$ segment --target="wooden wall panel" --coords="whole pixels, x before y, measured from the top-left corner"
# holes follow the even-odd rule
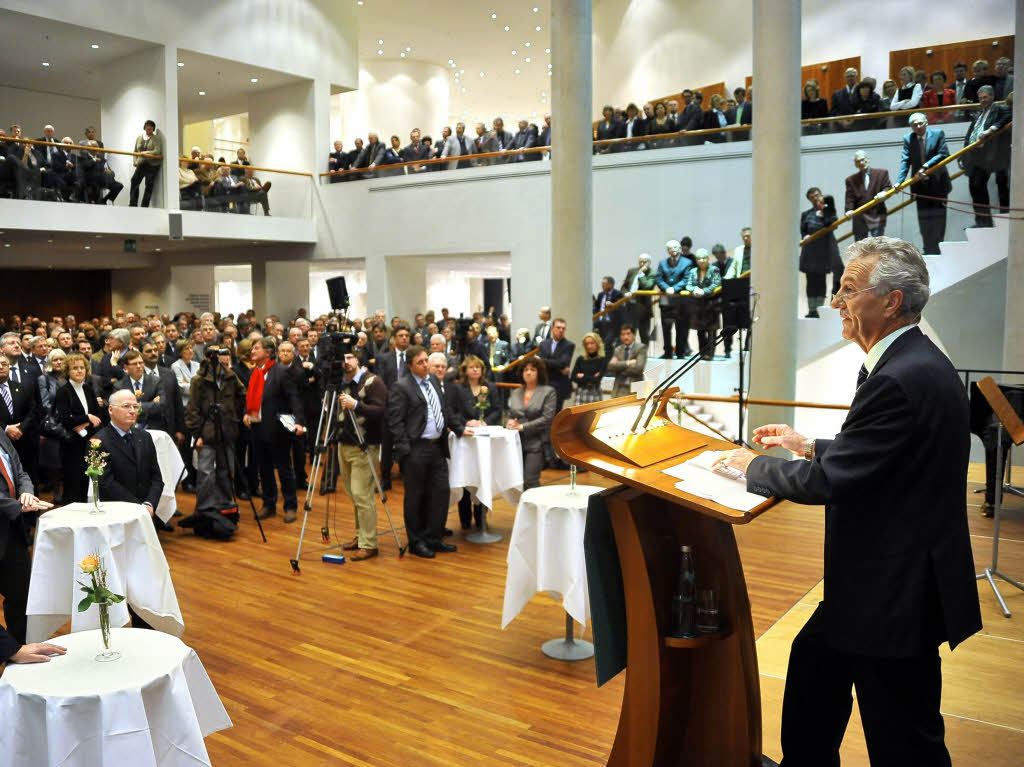
[[[0,269],[0,284],[6,287],[0,293],[0,317],[9,317],[13,314],[33,313],[48,321],[52,316],[74,314],[78,320],[111,313],[111,270],[38,270]]]
[[[907,65],[913,66],[917,69],[923,69],[929,73],[939,69],[944,70],[949,80],[953,80],[953,65],[958,61],[963,61],[968,67],[967,77],[971,78],[971,68],[974,60],[983,59],[989,61],[989,73],[994,74],[995,61],[1003,56],[1014,59],[1014,35],[1002,37],[982,39],[945,44],[923,46],[915,48],[891,51],[889,55],[890,78],[898,82],[897,74],[900,68]],[[879,76],[879,91],[882,83],[885,78]]]

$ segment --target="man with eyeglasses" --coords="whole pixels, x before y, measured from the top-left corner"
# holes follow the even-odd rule
[[[839,765],[839,750],[852,709],[854,686],[871,763],[950,765],[940,710],[941,689],[940,644],[947,641],[951,650],[982,627],[966,508],[968,463],[970,453],[969,408],[965,389],[950,360],[917,327],[929,296],[929,275],[921,252],[909,242],[879,236],[858,241],[847,249],[848,262],[832,304],[842,317],[842,336],[865,351],[849,413],[835,439],[810,439],[781,423],[756,427],[753,441],[767,448],[782,447],[804,460],[791,461],[742,449],[725,452],[717,462],[744,472],[747,491],[825,508],[824,598],[792,643],[783,705],[781,741],[786,765]]]
[[[936,256],[939,252],[939,244],[944,237],[946,228],[946,199],[953,186],[945,166],[930,174],[927,171],[948,157],[949,152],[944,131],[928,126],[926,115],[919,112],[911,115],[910,120],[911,131],[903,139],[901,166],[895,185],[901,184],[911,174],[919,179],[912,187],[913,195],[916,200],[917,213],[925,254]]]

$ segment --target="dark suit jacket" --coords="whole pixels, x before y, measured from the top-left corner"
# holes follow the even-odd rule
[[[852,211],[872,200],[876,194],[886,190],[892,186],[888,172],[886,169],[869,168],[869,182],[866,189],[864,183],[864,174],[860,170],[846,178],[845,211]],[[880,203],[872,208],[870,212],[880,217],[883,227],[887,217],[887,211],[884,203]]]
[[[393,454],[400,463],[410,452],[412,442],[420,438],[426,426],[428,413],[427,400],[422,392],[418,379],[411,375],[405,375],[392,386],[388,386],[388,427],[392,436]],[[446,436],[449,429],[461,437],[464,426],[461,418],[451,410],[449,397],[443,393],[435,376],[428,375],[427,380],[434,389],[444,414],[445,429],[442,430],[441,441],[445,455],[449,456]]]
[[[757,456],[746,471],[749,491],[786,498],[802,504],[825,504],[825,588],[822,606],[828,643],[837,650],[876,657],[903,657],[919,654],[947,640],[952,648],[982,627],[966,511],[966,475],[970,449],[969,410],[965,389],[951,363],[918,328],[912,328],[890,346],[856,394],[842,429],[834,440],[816,440],[813,461],[793,461]]]
[[[563,398],[568,397],[571,392],[571,382],[568,374],[563,374],[562,369],[571,367],[575,347],[574,343],[565,338],[558,342],[557,347],[552,351],[553,338],[548,337],[540,344],[537,356],[544,362],[547,368],[549,383]]]
[[[176,432],[184,432],[184,407],[180,391],[173,372],[169,369],[165,368],[159,371],[159,380],[154,380],[153,376],[144,373],[142,381],[143,396],[138,399],[141,406],[138,421],[147,428],[160,430],[172,435]],[[133,381],[126,375],[114,386],[114,390],[124,390],[133,391]],[[152,401],[159,396],[159,402]]]
[[[28,439],[37,432],[42,416],[42,409],[38,383],[38,376],[34,377],[26,375],[21,383],[8,382],[14,409],[13,415],[9,413],[5,403],[0,400],[0,433],[9,425],[18,424],[24,435],[20,441]]]
[[[648,317],[653,314],[652,296],[636,296],[626,304],[630,307],[637,307]],[[651,266],[646,274],[640,277],[637,286],[637,290],[657,290],[656,273],[655,267]],[[622,283],[623,291],[629,291],[640,267],[634,266],[628,270]]]
[[[1001,137],[997,137],[988,139],[975,149],[962,155],[964,166],[968,173],[977,168],[988,170],[998,170],[1009,166],[1009,142],[1000,141]],[[999,129],[1006,125],[1012,117],[1011,110],[1004,105],[993,104],[985,116],[981,130],[992,128]],[[976,123],[981,116],[981,110],[974,110],[965,136],[964,145],[968,144]]]
[[[54,399],[53,411],[56,418],[62,426],[70,432],[74,428],[89,421],[88,415],[95,415],[103,421],[107,419],[107,412],[95,401],[98,394],[91,380],[88,376],[83,383],[83,390],[89,411],[85,412],[79,399],[70,383],[57,389]],[[90,434],[96,430],[89,426],[87,430]],[[81,439],[77,434],[72,432],[75,440]]]
[[[97,431],[95,437],[103,443],[103,450],[109,454],[106,470],[99,480],[100,500],[118,501],[136,503],[149,503],[155,511],[159,502],[163,487],[153,439],[146,430],[135,426],[130,432],[133,436],[131,448],[122,436],[117,433],[111,424]]]
[[[609,123],[602,121],[597,125],[596,132],[596,140],[602,140],[626,138],[626,128],[625,123],[620,120],[614,119]],[[601,145],[594,147],[594,153],[604,153],[620,151],[623,145]]]
[[[8,456],[11,467],[11,478],[15,488],[15,497],[11,499],[6,483],[0,475],[0,559],[2,559],[10,542],[16,539],[19,544],[27,545],[28,541],[23,522],[22,506],[18,498],[23,492],[34,493],[34,488],[30,478],[24,469],[18,454],[9,438],[0,429],[0,450]]]
[[[291,433],[286,430],[278,417],[286,413],[293,416],[297,424],[305,425],[304,410],[299,396],[294,373],[275,362],[265,379],[262,398],[262,422],[264,426],[264,435],[269,440],[291,438]]]
[[[398,378],[398,364],[396,354],[396,350],[391,350],[386,351],[376,358],[375,371],[382,379],[389,390],[394,385]],[[402,366],[403,372],[403,378],[408,375],[408,364],[406,363]]]
[[[622,323],[622,306],[620,305],[595,321],[595,327],[602,327],[602,331],[612,327],[617,334],[617,332]],[[613,287],[606,300],[606,305],[614,303],[623,297],[623,293],[619,290]],[[593,313],[597,313],[601,308],[601,301],[605,291],[600,291],[593,301]]]
[[[744,125],[752,125],[753,111],[753,103],[748,101],[743,104],[743,110],[739,124]],[[737,124],[737,117],[738,107],[734,107],[726,110],[726,116],[729,124]],[[742,138],[746,138],[748,134],[741,133],[737,134]]]
[[[925,158],[921,157],[919,140],[912,131],[903,138],[901,165],[896,183],[900,184],[910,175],[915,174],[921,167],[928,169],[948,157],[949,153],[944,131],[930,127],[925,130]],[[930,196],[945,197],[951,189],[951,182],[947,171],[944,167],[931,175],[928,179],[913,185],[912,191]]]
[[[489,425],[498,425],[501,421],[501,396],[499,390],[491,383],[484,381],[484,384],[487,388],[486,401],[487,407],[482,413],[475,406],[479,399],[473,395],[469,386],[461,383],[446,384],[446,393],[450,391],[450,407],[461,419],[463,423],[473,420],[480,420]]]
[[[848,92],[845,86],[833,92],[831,100],[830,116],[850,115],[856,113],[859,99],[858,100],[856,88],[852,94]]]

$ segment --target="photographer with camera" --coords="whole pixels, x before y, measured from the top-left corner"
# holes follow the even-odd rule
[[[205,348],[204,360],[191,382],[189,402],[185,414],[185,426],[194,442],[198,458],[198,480],[196,494],[196,517],[189,526],[195,527],[197,534],[206,537],[226,537],[233,533],[237,523],[237,505],[234,499],[232,477],[235,470],[235,457],[245,399],[245,387],[231,368],[231,358],[229,350],[216,344]],[[231,516],[235,519],[218,520],[219,516]]]
[[[387,411],[388,391],[382,379],[368,371],[352,351],[351,343],[344,353],[344,378],[339,388],[338,400],[337,453],[342,483],[355,508],[356,536],[343,546],[343,550],[356,552],[349,557],[349,561],[359,561],[378,556],[377,515],[374,493],[374,465],[379,463],[380,449]],[[353,419],[359,424],[358,431],[353,424]]]
[[[803,246],[800,254],[799,269],[806,274],[806,284],[808,307],[806,318],[819,318],[817,308],[826,304],[826,279],[829,272],[833,275],[832,295],[837,293],[844,268],[839,252],[837,241],[833,231]],[[823,195],[819,188],[812,187],[805,193],[813,208],[802,212],[800,226],[801,237],[806,237],[833,224],[838,219],[834,199],[831,195]]]

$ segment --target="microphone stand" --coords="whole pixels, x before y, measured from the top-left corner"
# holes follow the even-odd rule
[[[701,361],[704,355],[713,352],[714,348],[724,339],[724,330],[718,332],[715,338],[711,340],[703,347],[693,354],[689,359],[653,390],[645,399],[630,430],[632,433],[636,433],[641,420],[648,405],[655,396],[668,389]],[[651,409],[643,424],[643,428],[647,427],[653,418],[657,407]]]

